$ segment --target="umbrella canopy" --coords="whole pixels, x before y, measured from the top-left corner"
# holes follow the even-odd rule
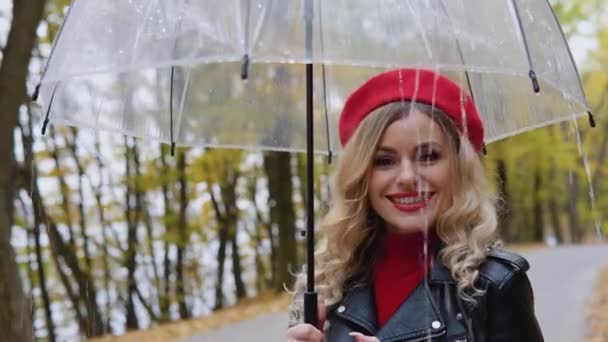
[[[430,68],[446,74],[469,90],[483,116],[486,143],[529,129],[566,119],[588,110],[579,77],[560,27],[547,0],[449,0],[406,1],[388,0],[349,0],[315,1],[312,19],[312,46],[307,49],[305,12],[307,1],[244,0],[208,1],[170,0],[88,1],[74,1],[55,46],[41,82],[40,98],[51,121],[186,145],[220,146],[237,148],[299,151],[305,148],[305,72],[300,63],[316,64],[314,104],[316,126],[315,151],[339,150],[336,125],[338,116],[348,94],[366,79],[383,70],[400,66]]]
[[[366,79],[384,70],[399,67],[431,69],[445,74],[468,90],[482,115],[486,142],[573,117],[588,110],[581,83],[562,31],[547,0],[430,0],[422,1],[376,0],[236,0],[214,1],[173,0],[122,0],[104,1],[82,0],[74,2],[55,44],[38,91],[48,120],[184,145],[191,145],[293,151],[307,150],[310,162],[313,150],[330,153],[339,149],[337,121],[347,96]],[[313,231],[313,196],[309,195],[307,204],[308,280],[305,316],[306,322],[315,323],[317,298],[314,290]],[[313,123],[319,128],[311,146]],[[312,165],[309,161],[307,174],[312,179]],[[306,192],[313,193],[310,180]]]

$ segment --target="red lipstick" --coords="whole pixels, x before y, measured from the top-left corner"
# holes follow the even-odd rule
[[[432,193],[426,193],[410,192],[408,193],[396,193],[388,196],[395,208],[401,211],[406,212],[413,212],[418,211],[426,207],[432,198],[434,194]]]

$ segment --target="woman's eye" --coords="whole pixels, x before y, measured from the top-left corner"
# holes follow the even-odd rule
[[[419,154],[417,159],[421,162],[426,163],[431,163],[436,161],[441,158],[440,157],[439,153],[438,153],[434,151],[426,151]]]
[[[374,166],[386,166],[391,165],[395,162],[394,161],[392,158],[388,157],[376,157],[374,160]]]

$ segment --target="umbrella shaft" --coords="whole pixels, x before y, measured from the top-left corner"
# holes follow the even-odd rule
[[[314,293],[314,156],[313,152],[314,148],[313,109],[313,64],[306,64],[306,111],[307,157],[307,235],[307,290]]]

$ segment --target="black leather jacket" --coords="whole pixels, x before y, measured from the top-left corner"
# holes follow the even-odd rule
[[[526,273],[530,265],[523,257],[503,250],[492,249],[481,267],[477,287],[486,291],[483,297],[478,299],[477,305],[473,307],[462,301],[456,291],[456,284],[449,271],[440,261],[435,261],[428,277],[428,282],[421,283],[381,329],[377,328],[373,288],[365,284],[352,287],[345,295],[342,301],[330,309],[328,315],[329,327],[326,332],[326,342],[350,342],[354,339],[347,334],[353,330],[367,335],[376,336],[383,342],[395,341],[404,342],[424,341],[443,342],[534,342],[544,341],[534,313],[533,295],[531,285]]]

